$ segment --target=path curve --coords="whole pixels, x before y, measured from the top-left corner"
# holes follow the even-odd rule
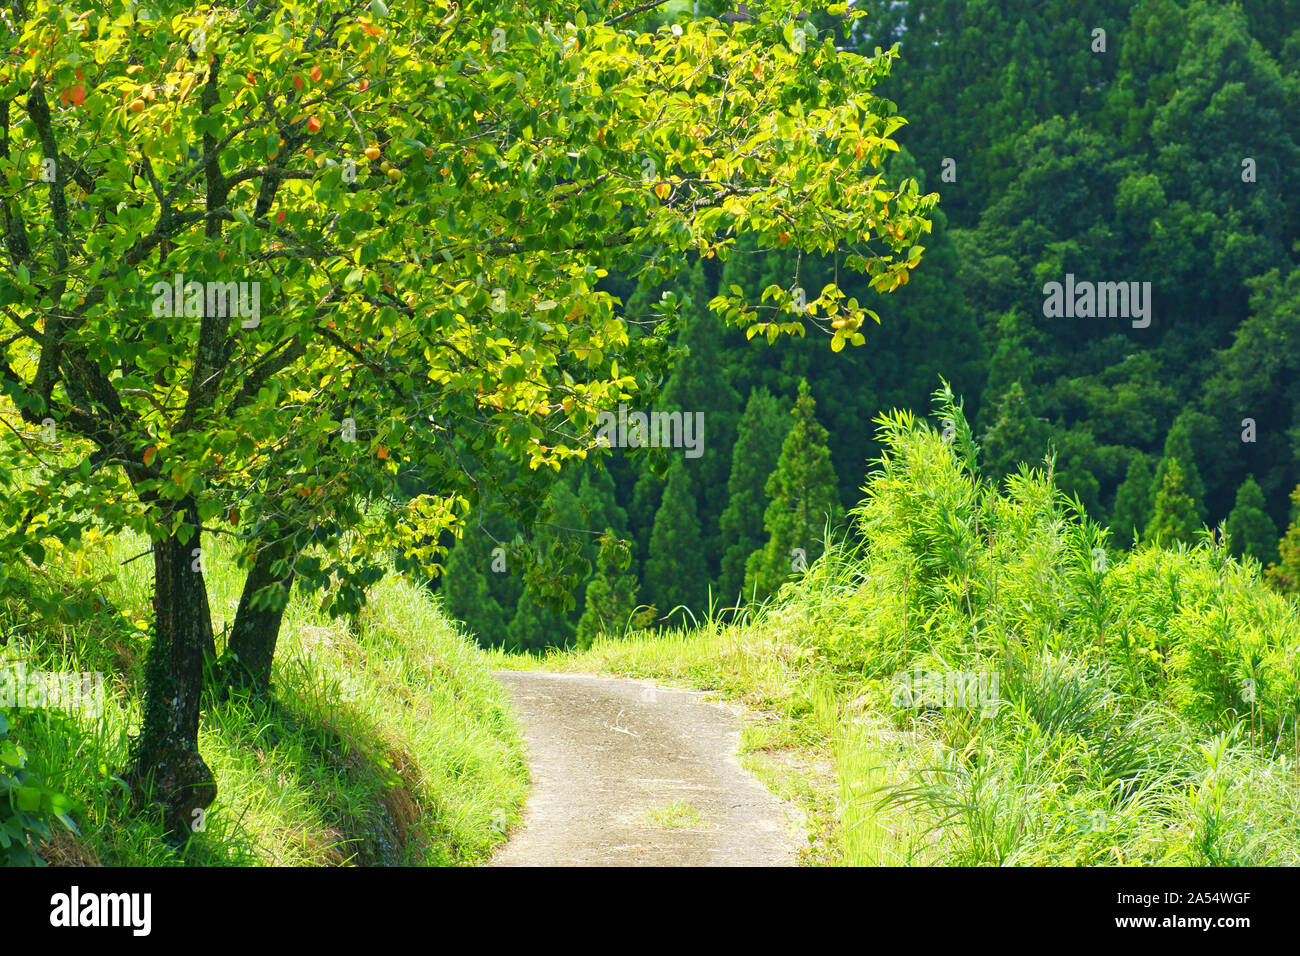
[[[521,827],[493,860],[493,866],[637,865],[724,866],[779,866],[797,863],[794,813],[741,767],[736,757],[741,723],[735,709],[705,701],[701,692],[665,687],[648,682],[581,674],[503,671],[495,674],[510,692],[524,724],[533,788]]]

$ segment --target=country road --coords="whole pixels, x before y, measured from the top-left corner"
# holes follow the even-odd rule
[[[779,866],[797,863],[796,830],[791,824],[791,810],[740,767],[736,755],[741,722],[732,709],[705,701],[701,693],[617,678],[541,672],[497,672],[497,678],[508,688],[524,723],[533,788],[522,825],[493,860],[493,866]]]

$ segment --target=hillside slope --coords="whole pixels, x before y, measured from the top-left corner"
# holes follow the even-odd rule
[[[207,706],[199,746],[215,773],[220,794],[186,848],[169,845],[158,821],[129,805],[117,773],[126,762],[130,736],[139,719],[137,691],[144,659],[150,566],[145,560],[119,563],[147,549],[147,542],[125,537],[87,542],[82,552],[51,552],[40,570],[27,565],[14,569],[28,588],[62,594],[57,619],[41,618],[19,597],[0,603],[0,668],[104,674],[102,715],[37,706],[8,709],[10,737],[28,752],[27,766],[72,799],[79,835],[59,831],[40,851],[48,863],[122,865],[452,865],[484,859],[517,817],[527,783],[519,732],[501,687],[491,677],[481,655],[416,586],[392,577],[374,587],[358,628],[321,616],[301,594],[294,595],[281,637],[273,703],[236,699]],[[204,552],[218,633],[231,618],[243,582],[218,543]]]

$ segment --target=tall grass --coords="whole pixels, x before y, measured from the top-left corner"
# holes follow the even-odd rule
[[[770,615],[802,614],[811,625],[801,630],[840,674],[853,674],[873,713],[887,721],[869,731],[847,716],[837,745],[845,807],[845,856],[851,862],[975,864],[1271,864],[1300,862],[1300,826],[1293,811],[1300,792],[1296,761],[1300,618],[1295,606],[1263,586],[1258,565],[1231,560],[1208,534],[1193,548],[1110,550],[1105,533],[1054,488],[1050,466],[1023,469],[998,488],[978,476],[975,450],[959,407],[943,392],[936,417],[957,425],[945,432],[902,412],[879,419],[885,453],[866,483],[852,542],[839,545],[785,592]],[[927,675],[993,674],[998,687],[996,707],[910,699],[896,689],[916,669]],[[908,734],[909,746],[890,746],[897,734]]]
[[[96,862],[115,865],[232,865],[453,864],[480,861],[501,840],[518,814],[527,784],[519,730],[479,651],[432,604],[426,592],[398,578],[388,578],[372,589],[358,629],[321,615],[314,596],[296,594],[285,617],[270,703],[238,698],[206,707],[199,748],[215,774],[220,794],[187,845],[178,847],[165,840],[160,819],[132,807],[117,774],[125,764],[131,735],[138,724],[142,664],[148,638],[149,558],[120,563],[147,550],[147,541],[127,536],[89,540],[81,550],[52,552],[42,572],[32,572],[26,585],[65,595],[57,619],[39,618],[20,597],[0,604],[0,628],[12,635],[2,657],[44,670],[98,671],[106,675],[104,708],[98,719],[38,707],[17,711],[14,733],[31,754],[30,766],[76,802],[80,836],[62,835],[43,849],[51,863]],[[206,580],[219,634],[232,620],[243,579],[219,540],[205,549]]]
[[[978,474],[978,450],[960,408],[946,389],[936,395],[939,428],[902,411],[878,419],[884,453],[869,476],[849,531],[828,539],[823,557],[767,604],[730,625],[711,618],[694,629],[641,633],[531,664],[677,681],[721,692],[755,711],[743,739],[751,764],[762,770],[764,755],[803,768],[833,759],[835,777],[829,785],[814,773],[764,776],[835,831],[812,860],[864,865],[1267,865],[1300,863],[1300,775],[1297,771],[1297,718],[1300,708],[1300,611],[1263,585],[1258,564],[1230,559],[1208,534],[1193,547],[1114,549],[1106,533],[1054,487],[1051,462],[1022,469],[997,488]],[[913,692],[916,673],[926,680],[983,679],[991,700]]]

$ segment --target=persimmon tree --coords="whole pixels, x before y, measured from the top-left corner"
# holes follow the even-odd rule
[[[2,439],[29,475],[4,506],[3,553],[41,563],[44,540],[74,540],[88,524],[147,533],[152,543],[154,620],[142,721],[126,777],[181,830],[216,794],[197,742],[205,660],[219,653],[203,575],[204,538],[233,535],[250,570],[226,650],[266,679],[289,586],[332,584],[340,606],[349,607],[395,549],[404,568],[437,566],[439,534],[456,528],[485,482],[525,509],[565,463],[597,453],[596,415],[642,394],[663,374],[673,310],[642,326],[626,322],[603,281],[613,273],[654,282],[696,257],[725,259],[738,237],[833,257],[890,291],[917,265],[935,196],[919,196],[913,181],[887,187],[878,168],[902,119],[870,91],[892,60],[843,52],[798,15],[809,3],[750,4],[748,21],[700,20],[644,31],[644,15],[661,4],[453,3],[258,2],[206,5],[160,2],[14,3],[0,27],[0,192],[5,268],[0,280],[0,383],[19,414]],[[861,343],[865,311],[833,287],[803,290],[794,275],[788,287],[728,290],[713,306],[754,335],[823,333],[834,348]],[[396,491],[404,470],[434,491],[407,499]]]

